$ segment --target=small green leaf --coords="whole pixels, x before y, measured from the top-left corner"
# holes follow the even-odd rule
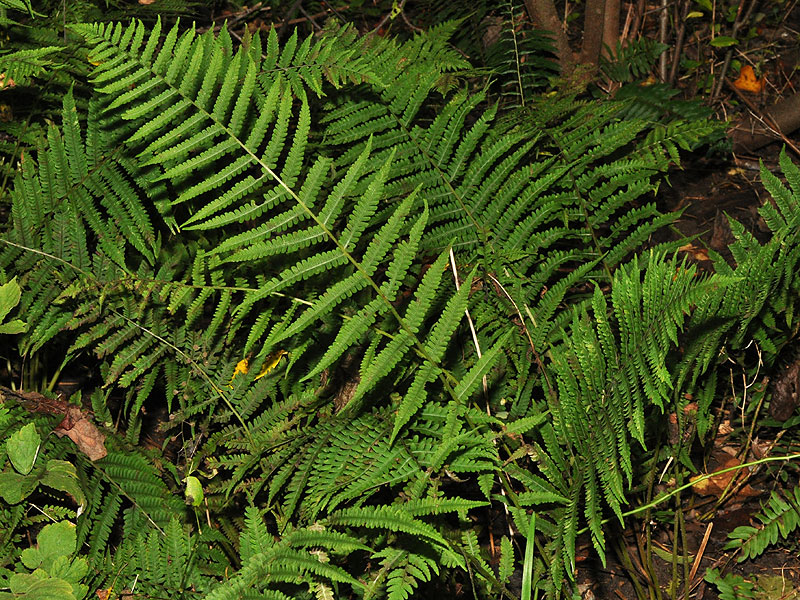
[[[72,555],[76,551],[77,538],[75,525],[67,521],[62,521],[57,523],[46,525],[37,536],[37,547],[24,549],[21,554],[21,558],[24,565],[31,569],[41,568],[49,572],[57,558]]]
[[[78,481],[77,473],[74,465],[66,461],[53,459],[47,461],[47,467],[45,472],[41,479],[41,484],[57,490],[63,491],[72,496],[77,503],[82,506],[86,504],[84,493]]]
[[[14,598],[27,598],[39,600],[74,600],[73,588],[71,584],[61,579],[46,577],[39,573],[28,574],[24,573],[16,573],[10,579],[10,588]]]
[[[192,475],[185,478],[186,485],[185,494],[185,501],[187,505],[200,506],[203,500],[204,496],[202,485],[198,479]]]
[[[652,549],[656,556],[667,562],[671,564],[673,561],[673,554],[654,545]],[[684,556],[678,552],[677,559],[678,562],[683,562],[687,563],[691,565],[694,559],[694,555],[690,554]]]
[[[34,423],[29,423],[13,434],[7,441],[7,449],[8,455],[14,467],[20,474],[27,475],[32,469],[37,455],[41,440]]]
[[[21,291],[19,286],[16,281],[16,278],[14,278],[4,285],[0,285],[0,321],[2,321],[8,314],[19,302],[21,295]]]
[[[738,43],[738,42],[735,38],[727,36],[719,36],[710,41],[710,45],[713,47],[726,47],[734,45]]]
[[[0,498],[12,505],[17,504],[29,495],[37,487],[37,478],[33,476],[24,476],[11,470],[0,473]]]
[[[703,13],[699,11],[690,11],[686,16],[687,19],[694,18],[702,17]]]
[[[27,330],[27,324],[22,321],[18,319],[14,320],[0,325],[0,334],[12,335],[24,332]]]

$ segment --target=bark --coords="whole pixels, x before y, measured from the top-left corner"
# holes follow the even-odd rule
[[[575,61],[565,32],[563,28],[553,0],[524,0],[526,11],[533,22],[540,28],[549,31],[553,34],[559,62],[563,75],[570,76],[575,66]]]
[[[583,41],[580,62],[591,67],[598,67],[600,55],[602,48],[603,38],[605,23],[606,0],[587,0],[584,18],[584,24]]]
[[[751,152],[790,134],[800,126],[800,93],[799,93],[780,101],[765,111],[763,119],[748,115],[735,124],[730,134],[732,139],[734,152]]]
[[[613,59],[616,55],[617,44],[619,40],[620,12],[620,0],[606,0],[604,15],[603,44],[603,54],[607,57]]]

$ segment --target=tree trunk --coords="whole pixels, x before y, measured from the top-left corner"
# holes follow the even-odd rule
[[[553,0],[523,0],[530,19],[540,28],[551,32],[554,37],[555,44],[562,75],[569,76],[574,69],[575,61],[565,32],[563,28]]]
[[[620,0],[606,0],[604,13],[603,48],[603,55],[612,59],[616,57],[616,50],[619,39],[620,11]]]
[[[607,0],[587,0],[584,18],[584,26],[583,39],[580,62],[593,68],[599,66],[599,59],[603,41],[605,6]]]

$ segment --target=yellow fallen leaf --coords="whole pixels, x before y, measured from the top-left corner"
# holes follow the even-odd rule
[[[690,243],[683,246],[678,249],[679,252],[685,252],[689,254],[696,260],[701,261],[705,261],[710,260],[707,250],[703,248],[699,248]]]
[[[756,77],[754,70],[751,65],[745,65],[741,68],[739,77],[732,84],[739,90],[756,93],[761,92],[764,88],[766,81],[765,75],[760,78]]]
[[[239,361],[236,366],[227,387],[233,389],[233,382],[237,375],[242,374],[247,374],[249,367],[249,363],[246,358]]]
[[[239,361],[236,366],[234,371],[233,376],[234,377],[239,374],[247,374],[249,367],[249,362],[246,358]]]

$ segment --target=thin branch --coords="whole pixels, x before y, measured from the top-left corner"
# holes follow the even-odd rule
[[[465,312],[469,326],[474,346],[475,346],[477,355],[479,359],[482,357],[482,353],[474,324],[468,308],[466,307]],[[457,291],[460,289],[460,285],[455,258],[452,246],[449,250],[450,263],[454,278],[455,286]],[[487,415],[491,416],[489,401],[487,376],[484,375],[482,379],[483,390],[486,401],[486,409]]]
[[[673,50],[672,64],[670,70],[667,82],[670,86],[674,85],[677,75],[677,70],[680,63],[680,59],[685,38],[686,28],[686,21],[690,5],[690,0],[683,0],[680,17],[680,23],[678,26],[676,41]]]
[[[388,21],[393,20],[400,14],[402,14],[402,12],[407,0],[401,0],[400,3],[393,7],[391,11],[387,13],[375,27],[370,31],[369,35],[373,35],[377,33]]]
[[[715,103],[718,98],[725,83],[725,78],[731,62],[734,48],[730,46],[726,53],[722,67],[719,73],[717,83],[709,102],[711,104]],[[736,38],[743,23],[748,22],[753,11],[759,0],[751,0],[747,10],[743,17],[741,9],[743,4],[740,5],[731,33],[731,37]]]

